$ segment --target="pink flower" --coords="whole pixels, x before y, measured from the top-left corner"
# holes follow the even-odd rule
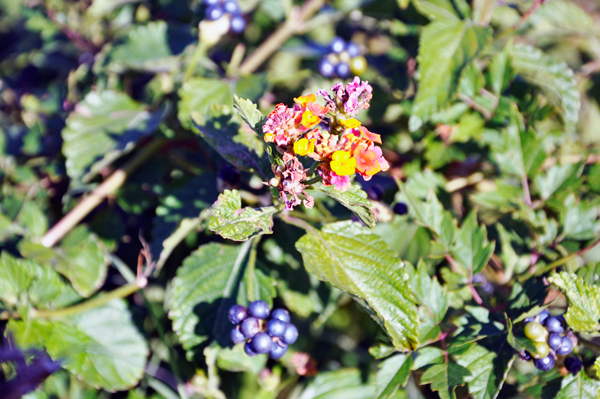
[[[351,184],[350,180],[350,176],[338,176],[335,172],[331,172],[332,176],[331,177],[331,184],[336,186],[336,190],[343,192],[350,188]]]
[[[271,142],[275,141],[280,147],[288,144],[290,140],[290,133],[295,131],[295,115],[293,109],[287,107],[283,104],[278,104],[274,110],[269,115],[263,127],[263,131],[265,134],[265,139],[267,142]]]
[[[372,88],[366,81],[362,82],[359,77],[355,77],[352,82],[348,83],[345,87],[341,82],[335,84],[331,89],[334,92],[335,98],[330,95],[326,90],[319,90],[316,94],[323,96],[327,104],[327,106],[333,110],[339,106],[343,107],[343,112],[350,117],[356,116],[361,109],[369,109],[369,102],[372,97]]]

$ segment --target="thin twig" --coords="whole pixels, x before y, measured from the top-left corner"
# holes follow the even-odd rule
[[[459,99],[464,102],[470,107],[476,111],[477,111],[483,115],[486,120],[490,120],[493,117],[492,112],[485,108],[469,97],[461,93],[458,96]]]
[[[527,176],[523,175],[521,179],[522,188],[524,193],[524,200],[526,204],[530,207],[532,207],[532,202],[530,194],[529,186]]]

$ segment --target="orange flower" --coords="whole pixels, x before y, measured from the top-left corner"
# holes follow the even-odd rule
[[[352,157],[349,151],[337,151],[333,153],[332,160],[330,163],[330,168],[339,176],[347,176],[355,173],[355,169],[357,164],[356,159]]]
[[[307,128],[311,128],[315,126],[320,123],[320,117],[316,115],[314,115],[311,111],[307,110],[302,114],[302,120],[301,124]]]
[[[316,101],[316,97],[315,94],[308,94],[310,95],[303,96],[297,97],[299,98],[294,98],[294,102],[302,106],[306,106],[307,103],[312,103]]]
[[[354,151],[354,156],[356,160],[356,169],[362,174],[369,176],[371,176],[379,172],[381,168],[379,161],[382,155],[379,147],[372,146],[366,147],[363,145],[358,145]]]

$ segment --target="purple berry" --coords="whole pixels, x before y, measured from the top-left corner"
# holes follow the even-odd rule
[[[340,37],[335,37],[331,42],[329,47],[330,51],[337,54],[342,52],[345,48],[346,46],[346,42]]]
[[[519,357],[523,360],[526,361],[528,361],[532,359],[532,356],[530,352],[526,351],[523,352],[525,353],[520,353],[518,352]]]
[[[211,21],[217,20],[223,16],[224,12],[221,6],[219,5],[212,5],[207,8],[205,14],[205,18],[208,20],[213,20]]]
[[[381,201],[384,195],[384,189],[378,184],[373,184],[366,189],[366,192],[369,198],[376,201]]]
[[[544,322],[547,318],[551,316],[549,311],[547,310],[543,310],[538,314],[539,320],[540,323],[544,324]]]
[[[225,0],[227,1],[223,2],[222,6],[225,12],[230,14],[235,15],[239,14],[240,10],[238,3],[234,0]]]
[[[282,321],[285,323],[289,323],[290,321],[290,315],[288,311],[284,309],[278,308],[280,309],[275,309],[271,314],[271,318],[273,319],[277,319]]]
[[[533,317],[529,317],[525,319],[524,320],[524,324],[531,323],[529,322],[534,322],[535,320],[535,318]]]
[[[560,348],[562,343],[562,339],[563,339],[561,335],[557,333],[550,333],[548,337],[548,343],[549,347],[555,351],[556,351]]]
[[[219,0],[203,0],[203,4],[208,7],[209,6],[215,5],[219,3],[221,1]]]
[[[237,34],[239,34],[243,32],[246,26],[246,21],[244,17],[240,15],[236,15],[231,18],[230,25],[230,27],[231,31]]]
[[[567,370],[570,372],[574,375],[576,375],[581,370],[583,365],[582,362],[579,358],[574,357],[570,357],[565,360],[564,364]]]
[[[361,54],[360,48],[356,43],[349,41],[351,42],[348,42],[345,49],[348,53],[350,57],[355,57]]]
[[[233,324],[238,324],[244,320],[247,316],[247,310],[244,306],[238,305],[237,304],[232,306],[229,310],[228,315],[228,320]]]
[[[542,371],[548,371],[553,368],[555,364],[555,360],[553,356],[549,354],[549,356],[539,359],[535,359],[534,362],[535,367]]]
[[[268,318],[270,314],[270,310],[268,305],[265,301],[259,300],[255,301],[250,304],[248,309],[251,316],[260,319],[264,319]]]
[[[573,343],[570,338],[566,336],[562,338],[562,342],[560,348],[555,352],[559,355],[567,355],[571,353],[574,347]]]
[[[269,356],[273,359],[280,359],[287,351],[288,347],[289,346],[284,343],[280,342],[279,340],[275,340],[272,345],[272,347]]]
[[[272,338],[268,334],[264,332],[260,332],[253,338],[252,343],[252,348],[254,352],[262,354],[269,353],[272,347]]]
[[[292,324],[288,324],[282,337],[282,341],[287,344],[290,345],[294,343],[297,339],[299,334],[297,328]]]
[[[348,64],[346,63],[340,62],[336,67],[336,72],[339,77],[343,79],[349,77],[350,75],[350,68]]]
[[[246,338],[250,339],[252,338],[260,332],[260,325],[258,319],[257,319],[253,317],[249,317],[242,321],[241,326],[241,331]]]
[[[259,354],[255,352],[252,347],[252,341],[247,341],[244,347],[244,349],[245,353],[249,356],[254,357],[258,355]]]
[[[284,322],[278,319],[273,319],[268,322],[267,327],[267,333],[272,337],[282,337],[284,333],[286,330],[287,324]]]
[[[329,77],[328,78],[333,76],[335,72],[335,66],[326,58],[328,57],[323,57],[319,63],[319,73],[325,77]]]
[[[400,215],[404,215],[408,212],[408,208],[406,204],[402,202],[398,202],[393,206],[393,210],[396,214]]]
[[[561,334],[565,331],[561,324],[560,320],[555,317],[550,317],[546,319],[544,324],[546,328],[549,332],[552,332]]]
[[[241,332],[240,327],[241,326],[237,326],[231,330],[230,336],[232,341],[236,344],[240,343],[245,341],[246,339],[245,335]]]

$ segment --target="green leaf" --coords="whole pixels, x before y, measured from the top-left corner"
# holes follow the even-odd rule
[[[135,146],[135,142],[140,138],[151,133],[157,127],[165,113],[166,109],[162,108],[154,112],[149,112],[144,105],[136,102],[124,93],[108,90],[88,93],[83,101],[79,103],[66,120],[66,127],[62,130],[63,145],[62,150],[66,160],[67,173],[72,179],[86,181],[124,153],[130,151]]]
[[[489,41],[491,37],[491,28],[473,25],[470,21],[450,20],[439,19],[425,27],[420,38],[419,55],[419,86],[413,107],[411,120],[415,118],[424,121],[432,114],[444,107],[457,88],[459,77],[463,68],[471,62]]]
[[[579,35],[588,37],[599,34],[596,22],[590,13],[574,3],[558,0],[554,0],[543,3],[531,16],[528,22],[541,30],[541,35],[546,35],[550,33],[554,35]]]
[[[245,353],[243,345],[236,345],[231,348],[225,348],[219,349],[217,360],[217,364],[220,369],[236,372],[250,372],[257,375],[264,369],[267,361],[267,357],[263,356],[250,357]]]
[[[191,114],[196,111],[199,115],[199,122],[204,123],[204,116],[208,113],[210,106],[214,104],[219,105],[233,106],[233,101],[229,82],[218,79],[198,78],[190,79],[184,83],[178,92],[180,100],[178,104],[178,118],[184,128],[191,129],[193,125]]]
[[[266,117],[257,109],[257,105],[251,101],[246,99],[242,99],[235,95],[234,94],[233,105],[236,110],[245,123],[261,137],[263,134],[262,127],[266,119]]]
[[[568,299],[569,305],[565,318],[570,327],[579,332],[597,332],[600,328],[599,319],[600,321],[600,287],[593,285],[586,284],[583,279],[572,273],[562,272],[560,273],[553,273],[548,279],[549,282],[559,288]]]
[[[530,278],[521,285],[518,281],[514,283],[509,299],[508,309],[507,313],[512,322],[516,323],[528,317],[532,317],[536,315],[545,308],[544,303],[547,293],[547,288],[542,279]]]
[[[417,344],[417,336],[418,318],[415,304],[405,280],[408,276],[402,268],[403,264],[381,238],[367,229],[349,221],[325,225],[321,231],[311,229],[296,243],[296,247],[302,255],[306,269],[320,279],[328,282],[338,288],[355,296],[377,315],[377,319],[390,336],[395,347],[399,349],[414,349]]]
[[[558,393],[554,399],[571,399],[575,398],[580,399],[597,399],[600,394],[600,381],[589,378],[585,373],[583,370],[575,376],[566,377],[571,379]]]
[[[17,222],[25,228],[25,233],[34,237],[40,237],[44,235],[48,228],[48,219],[40,207],[34,201],[25,201],[17,217]]]
[[[373,231],[380,236],[392,249],[396,251],[400,258],[409,262],[415,264],[422,258],[427,259],[431,252],[431,237],[427,229],[414,223],[405,216],[397,216],[389,223],[378,222]]]
[[[470,15],[470,8],[467,2],[463,0],[454,1],[450,0],[413,0],[413,3],[416,9],[431,20],[449,20],[453,21],[465,18]]]
[[[577,270],[576,275],[582,279],[585,284],[589,285],[593,285],[600,286],[600,263],[594,263],[584,266]]]
[[[89,297],[101,287],[106,277],[108,261],[105,257],[105,248],[95,235],[89,232],[85,226],[81,225],[70,231],[61,242],[59,247],[47,248],[43,245],[27,241],[20,241],[19,250],[22,256],[29,258],[38,263],[55,269],[69,279],[76,291],[83,297]]]
[[[487,231],[484,225],[478,227],[476,214],[473,210],[463,222],[456,236],[456,241],[451,251],[454,258],[468,273],[471,276],[480,272],[487,263],[494,252],[495,246],[495,242],[488,242],[487,235]]]
[[[376,383],[377,386],[376,399],[391,399],[402,385],[403,388],[407,383],[410,376],[412,363],[412,354],[398,354],[382,362],[379,366],[380,369],[377,374]]]
[[[570,194],[564,201],[564,205],[560,211],[560,222],[562,226],[561,238],[567,238],[584,241],[596,238],[600,230],[600,222],[597,220],[600,213],[598,208],[600,201],[597,199],[593,201],[581,199],[578,201],[574,194]]]
[[[91,6],[87,10],[87,12],[95,17],[102,17],[108,15],[116,9],[126,4],[139,2],[142,0],[93,0]]]
[[[578,120],[580,104],[580,96],[572,70],[562,61],[558,61],[545,54],[540,50],[531,46],[522,44],[517,44],[507,49],[511,60],[511,64],[516,74],[520,76],[526,81],[539,88],[546,97],[561,113],[568,131],[573,131]]]
[[[212,231],[227,239],[238,241],[245,241],[256,236],[266,234],[272,234],[273,220],[273,214],[279,210],[274,206],[262,208],[258,210],[249,207],[241,208],[241,199],[239,191],[235,190],[225,190],[218,198],[210,210],[211,215],[208,221],[208,227]]]
[[[578,180],[583,170],[583,163],[577,164],[554,165],[544,174],[536,175],[534,180],[537,188],[538,189],[543,200],[547,200],[550,196],[556,192],[560,192],[562,195],[570,187],[578,183]]]
[[[123,300],[113,300],[106,305],[64,318],[53,320],[32,319],[21,321],[11,320],[7,327],[14,335],[18,344],[26,347],[43,345],[53,359],[63,359],[63,366],[72,373],[92,386],[110,391],[125,390],[137,384],[143,375],[149,350],[146,342],[132,322],[127,306]]]
[[[495,54],[490,63],[488,68],[489,74],[489,80],[494,94],[499,97],[508,87],[513,77],[513,73],[510,64],[510,60],[507,53],[503,51]]]
[[[375,394],[375,385],[363,384],[360,371],[354,368],[345,368],[334,371],[320,372],[312,382],[308,384],[298,399],[336,399],[341,398],[364,399],[372,399]]]
[[[334,186],[325,186],[321,183],[316,183],[311,187],[314,189],[322,192],[329,196],[354,213],[365,225],[371,229],[375,228],[376,222],[376,217],[372,210],[371,202],[368,200],[366,192],[362,191],[359,184],[354,184],[347,190],[343,192],[336,190]]]
[[[441,399],[455,399],[456,397],[454,390],[458,386],[465,385],[465,377],[469,377],[470,373],[465,367],[455,363],[444,363],[440,364],[434,365],[427,369],[421,378],[421,384],[431,384],[431,389],[438,392]]]
[[[231,344],[229,334],[232,326],[227,319],[227,310],[235,303],[245,305],[251,301],[261,299],[269,303],[276,294],[272,279],[257,269],[252,270],[246,265],[251,242],[247,241],[243,244],[234,246],[212,243],[204,245],[185,259],[173,281],[172,297],[169,306],[169,316],[173,322],[173,328],[187,352],[189,359],[202,354],[202,347],[214,342],[225,348]]]
[[[598,357],[595,362],[594,367],[596,371],[596,375],[600,378],[600,357]]]

